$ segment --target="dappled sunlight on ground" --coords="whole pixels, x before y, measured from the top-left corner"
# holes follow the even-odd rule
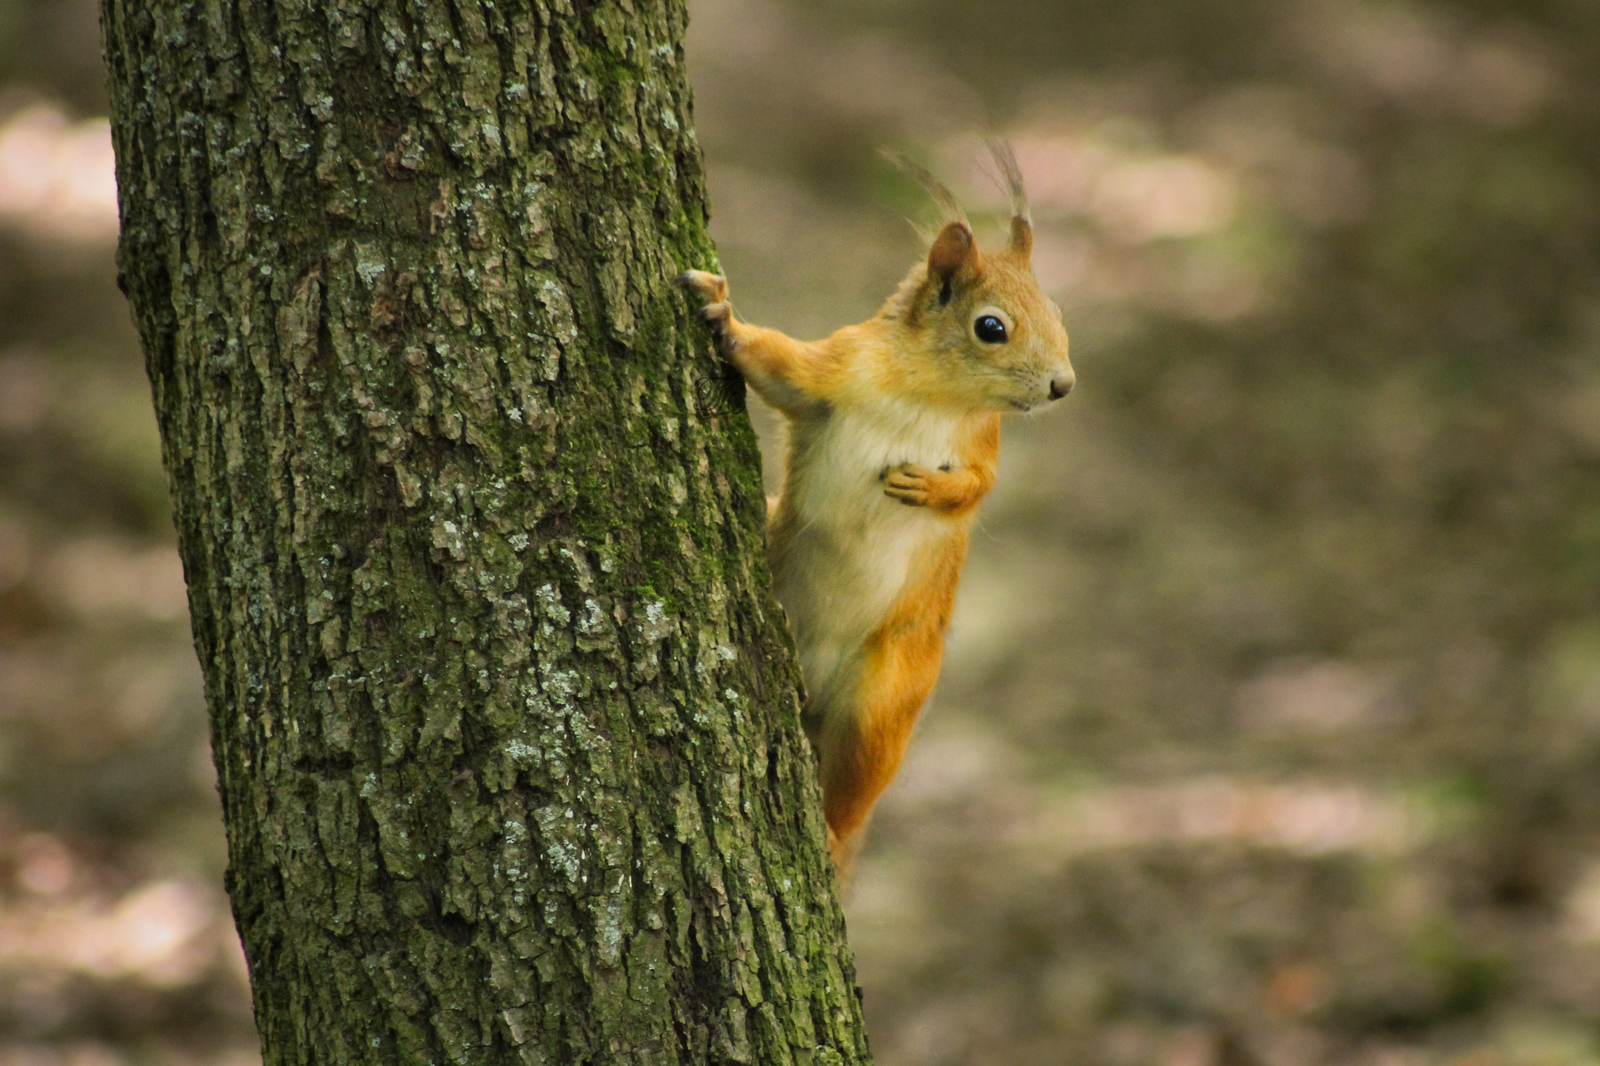
[[[43,240],[106,244],[115,240],[118,224],[113,152],[109,124],[103,116],[72,122],[56,104],[43,103],[24,108],[0,122],[0,222]]]

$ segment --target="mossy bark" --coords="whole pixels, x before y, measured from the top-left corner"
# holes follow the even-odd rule
[[[755,443],[738,395],[671,280],[682,269],[714,262],[682,58],[683,1],[636,2],[104,0],[123,220],[120,268],[147,355],[205,680],[231,858],[229,889],[246,949],[267,1063],[855,1063],[868,1059],[810,762],[798,725],[797,672],[761,559],[764,504]]]

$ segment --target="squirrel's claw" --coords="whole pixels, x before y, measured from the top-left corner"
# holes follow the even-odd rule
[[[728,296],[728,287],[725,277],[702,271],[691,270],[679,275],[677,281],[686,289],[707,302],[696,313],[705,322],[720,345],[725,348],[731,343],[729,326],[731,321],[732,309]]]
[[[678,275],[677,281],[680,285],[702,298],[708,303],[726,302],[728,289],[726,279],[722,276],[703,271],[691,270]]]
[[[735,346],[730,329],[732,312],[730,302],[725,300],[718,303],[709,304],[701,308],[697,313],[710,329],[719,346],[725,354]]]

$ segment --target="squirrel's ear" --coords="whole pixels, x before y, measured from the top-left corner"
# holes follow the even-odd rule
[[[1012,218],[1008,246],[1010,250],[1026,259],[1030,257],[1033,245],[1033,228],[1030,220],[1024,216],[1018,215]]]
[[[978,254],[971,230],[965,222],[951,221],[942,228],[930,248],[928,260],[928,271],[930,279],[937,280],[940,286],[940,306],[949,301],[953,283],[964,273],[975,272],[978,264]]]

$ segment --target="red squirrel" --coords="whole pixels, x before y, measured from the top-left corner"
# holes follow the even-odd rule
[[[679,280],[705,303],[699,312],[724,354],[762,398],[785,416],[789,431],[785,484],[768,511],[768,554],[776,591],[794,633],[808,696],[801,720],[818,756],[830,853],[841,874],[848,870],[873,805],[898,770],[917,718],[935,685],[975,508],[995,483],[1001,413],[1033,410],[1066,396],[1075,381],[1060,311],[1042,292],[1030,266],[1033,231],[1019,168],[1006,144],[990,146],[1010,194],[1013,214],[1005,247],[983,254],[954,195],[918,166],[900,161],[942,206],[947,218],[928,251],[871,319],[810,343],[736,320],[723,277],[695,270]]]

